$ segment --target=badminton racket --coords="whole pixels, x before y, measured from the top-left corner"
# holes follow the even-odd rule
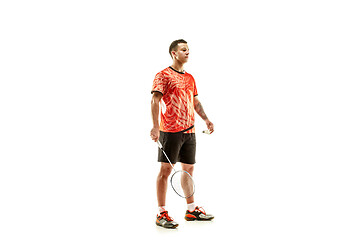
[[[189,198],[194,195],[195,189],[195,185],[192,177],[187,171],[181,170],[176,170],[166,154],[161,143],[157,141],[158,146],[160,150],[162,150],[163,153],[167,160],[170,164],[174,172],[171,177],[170,182],[172,187],[176,194],[183,198]]]

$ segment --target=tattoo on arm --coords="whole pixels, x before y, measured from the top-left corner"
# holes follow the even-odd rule
[[[204,120],[208,119],[200,102],[198,102],[195,106],[195,110],[200,117]]]

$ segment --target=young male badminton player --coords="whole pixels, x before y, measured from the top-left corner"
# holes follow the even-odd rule
[[[181,161],[182,169],[193,175],[195,160],[196,141],[194,128],[195,112],[204,120],[211,134],[214,130],[214,125],[208,118],[197,96],[198,95],[195,81],[192,75],[184,71],[184,64],[188,61],[189,53],[189,48],[185,40],[181,39],[172,42],[169,48],[169,52],[173,60],[172,65],[157,73],[153,82],[151,106],[153,125],[150,133],[152,140],[161,142],[164,150],[173,164]],[[157,178],[157,195],[159,211],[156,220],[157,225],[167,228],[175,228],[179,225],[169,215],[165,204],[166,200],[167,182],[168,178],[172,171],[172,167],[168,162],[163,153],[159,149],[158,160],[161,164],[160,171]],[[199,208],[194,201],[194,196],[186,199],[188,208],[185,214],[185,219],[189,221],[198,220],[204,221],[213,219],[215,217],[206,213],[203,208]],[[161,111],[161,120],[159,124],[159,114]]]

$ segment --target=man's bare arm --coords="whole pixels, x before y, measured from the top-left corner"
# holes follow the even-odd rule
[[[194,108],[198,115],[205,121],[208,119],[207,115],[205,113],[202,105],[197,96],[195,97],[194,98]]]
[[[194,108],[197,113],[205,122],[207,126],[207,127],[210,131],[211,134],[214,130],[214,126],[212,122],[210,121],[205,113],[204,109],[202,105],[197,96],[195,96],[194,99]]]
[[[162,94],[159,92],[154,92],[153,95],[151,102],[151,110],[153,123],[153,127],[151,130],[150,137],[151,135],[152,140],[157,141],[159,137],[160,134],[159,129],[159,104],[162,97]]]

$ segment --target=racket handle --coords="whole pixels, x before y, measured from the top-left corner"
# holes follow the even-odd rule
[[[163,147],[159,140],[157,142],[159,148],[162,150]]]
[[[205,130],[201,132],[209,135],[211,134],[210,130]]]
[[[163,149],[163,147],[159,140],[157,142],[158,146],[162,151],[167,160],[170,164],[174,171],[176,171],[173,165]]]

